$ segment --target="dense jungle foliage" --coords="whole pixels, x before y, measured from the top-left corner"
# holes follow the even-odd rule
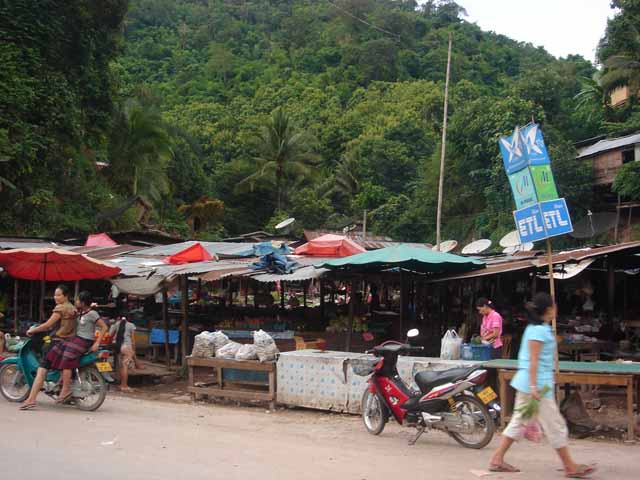
[[[613,0],[618,10],[598,48],[599,67],[578,56],[556,59],[543,49],[490,33],[465,20],[465,13],[454,1],[368,0],[51,0],[0,0],[0,203],[0,225],[3,233],[53,236],[102,230],[157,227],[166,231],[204,238],[220,238],[271,227],[281,218],[296,216],[298,228],[339,228],[368,211],[371,230],[405,241],[433,241],[448,34],[454,35],[443,227],[445,236],[462,240],[472,237],[498,237],[512,228],[513,203],[499,154],[497,138],[534,119],[542,124],[560,194],[566,197],[576,218],[584,215],[591,202],[590,169],[575,159],[575,142],[602,134],[618,134],[640,128],[640,110],[634,95],[623,109],[608,106],[608,92],[621,85],[637,85],[640,50],[640,0]]]

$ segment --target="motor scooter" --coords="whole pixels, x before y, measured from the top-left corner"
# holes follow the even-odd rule
[[[365,427],[371,434],[378,435],[383,431],[388,420],[392,417],[401,425],[414,427],[418,430],[409,442],[412,446],[426,430],[434,429],[446,432],[464,447],[478,449],[485,447],[491,440],[495,431],[494,420],[487,405],[491,405],[493,410],[499,411],[499,405],[494,405],[497,396],[491,387],[483,385],[487,378],[487,371],[478,367],[462,368],[455,368],[443,371],[422,371],[415,374],[415,382],[420,390],[411,389],[400,377],[397,368],[398,355],[422,351],[423,347],[410,346],[408,339],[419,335],[418,329],[409,330],[406,343],[390,341],[373,348],[374,358],[364,358],[355,362],[354,373],[361,375],[370,375],[362,400],[362,416]]]
[[[23,342],[16,356],[6,358],[0,362],[0,392],[9,402],[22,402],[27,399],[43,354],[43,349],[52,341],[48,335],[39,333]],[[80,367],[73,372],[71,391],[72,395],[70,402],[82,411],[96,411],[104,402],[108,388],[107,383],[113,383],[113,379],[110,374],[112,367],[110,363],[106,361],[109,356],[109,351],[104,350],[97,352],[89,352],[80,357]],[[57,398],[62,386],[60,370],[48,370],[43,387],[44,393],[53,398]]]

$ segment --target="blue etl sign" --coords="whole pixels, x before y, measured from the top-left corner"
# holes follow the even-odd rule
[[[534,242],[547,238],[547,234],[544,225],[544,220],[542,214],[542,210],[538,204],[521,209],[514,212],[515,223],[519,234],[521,243]]]
[[[573,229],[565,199],[557,199],[551,201],[543,202],[514,212],[514,216],[518,233],[522,243],[539,241],[551,237],[571,233]]]
[[[544,226],[547,233],[547,237],[557,236],[573,232],[572,224],[566,202],[564,198],[539,203],[542,212],[542,216],[544,221]]]

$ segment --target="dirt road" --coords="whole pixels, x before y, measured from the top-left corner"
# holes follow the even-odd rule
[[[462,448],[442,433],[427,434],[413,447],[406,446],[409,431],[392,425],[378,438],[366,433],[358,417],[302,411],[282,411],[267,413],[266,409],[209,405],[175,404],[111,396],[98,412],[87,414],[70,407],[58,407],[46,398],[38,411],[19,412],[16,405],[0,400],[0,478],[29,480],[43,478],[82,480],[133,479],[137,480],[174,479],[186,480],[215,479],[305,480],[450,479],[477,479],[469,470],[485,468],[491,450],[474,451]],[[637,479],[640,471],[640,447],[620,444],[582,441],[572,443],[572,449],[579,460],[598,462],[600,471],[596,478]],[[484,478],[548,479],[563,477],[555,469],[558,464],[549,446],[524,443],[516,446],[510,460],[526,472],[515,476],[495,475]]]

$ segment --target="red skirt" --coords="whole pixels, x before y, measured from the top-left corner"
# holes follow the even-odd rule
[[[55,344],[47,354],[46,361],[48,368],[57,370],[72,369],[79,368],[79,361],[81,356],[88,352],[94,341],[75,336],[68,340],[61,342],[56,342]]]

